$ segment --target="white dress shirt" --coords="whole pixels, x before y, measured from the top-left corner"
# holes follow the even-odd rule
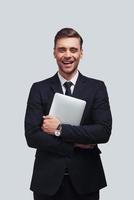
[[[62,77],[58,71],[58,75],[59,79],[60,80],[63,92],[64,95],[66,90],[64,84],[66,82],[67,82],[71,81],[73,84],[70,89],[71,89],[71,94],[73,94],[74,88],[79,74],[78,70],[75,75],[71,80],[67,80]]]

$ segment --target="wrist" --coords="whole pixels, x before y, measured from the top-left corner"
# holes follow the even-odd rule
[[[54,133],[55,136],[59,137],[61,135],[62,129],[62,125],[60,123]]]

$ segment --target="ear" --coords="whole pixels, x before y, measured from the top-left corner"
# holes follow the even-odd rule
[[[81,53],[80,58],[84,57],[83,56],[83,49],[81,49]]]
[[[56,58],[55,48],[54,47],[53,52],[54,58]]]

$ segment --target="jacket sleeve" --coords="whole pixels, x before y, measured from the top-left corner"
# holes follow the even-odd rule
[[[43,103],[41,97],[39,86],[36,82],[31,88],[27,104],[27,107],[25,117],[25,135],[28,146],[34,148],[41,150],[47,151],[61,155],[66,155],[70,154],[73,150],[73,145],[72,145],[69,143],[64,141],[60,138],[52,135],[48,135],[48,134],[43,132],[41,128],[42,122],[42,118],[44,114],[43,109]]]
[[[88,125],[72,126],[73,125],[63,124],[62,127],[62,133],[61,137],[62,137],[64,141],[68,141],[76,143],[89,144],[95,144],[104,143],[108,142],[109,139],[111,134],[112,124],[112,119],[109,102],[107,91],[104,83],[102,82],[101,81],[98,88],[96,91],[95,97],[93,103],[91,111],[91,115],[92,123]]]

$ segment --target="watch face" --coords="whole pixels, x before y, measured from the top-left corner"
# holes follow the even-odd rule
[[[55,136],[60,136],[60,130],[56,130],[55,132]]]

